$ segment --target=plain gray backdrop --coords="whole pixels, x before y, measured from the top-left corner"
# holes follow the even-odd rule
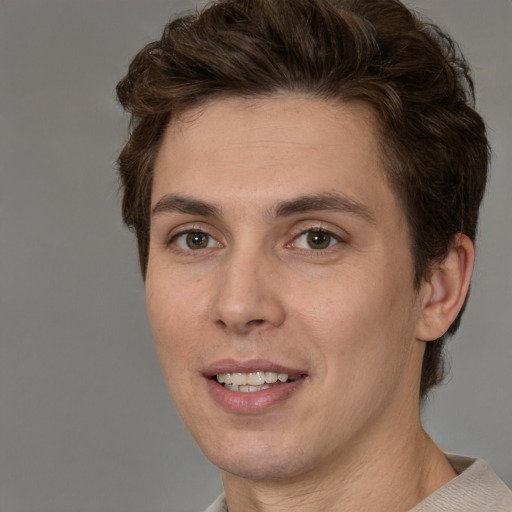
[[[191,441],[174,410],[154,350],[145,311],[143,284],[138,273],[136,247],[131,234],[122,227],[114,161],[127,133],[127,119],[115,102],[114,89],[137,50],[158,36],[170,15],[195,6],[196,2],[169,0],[4,0],[0,5],[0,211],[1,246],[0,269],[1,303],[0,332],[0,509],[4,512],[200,512],[221,490],[220,477]],[[509,486],[512,482],[512,352],[511,337],[512,271],[512,173],[512,99],[512,3],[508,0],[417,0],[410,3],[448,30],[459,42],[474,68],[479,110],[486,119],[494,152],[491,179],[483,210],[472,296],[459,335],[449,343],[452,369],[449,381],[434,394],[423,415],[428,430],[444,449],[486,458]]]

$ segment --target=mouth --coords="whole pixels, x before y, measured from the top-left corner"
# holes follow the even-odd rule
[[[262,359],[244,360],[225,359],[216,362],[209,366],[203,373],[211,398],[222,408],[230,413],[243,414],[256,414],[265,412],[281,403],[285,403],[298,392],[309,379],[307,372],[278,364]]]
[[[266,389],[295,381],[301,378],[301,374],[291,375],[270,371],[259,370],[254,372],[244,373],[237,372],[231,373],[219,373],[214,376],[214,380],[225,388],[231,391],[247,393],[262,391]]]

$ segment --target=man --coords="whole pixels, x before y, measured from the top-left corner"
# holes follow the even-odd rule
[[[169,390],[186,425],[206,456],[222,471],[225,493],[207,511],[355,511],[512,510],[512,494],[483,461],[445,455],[425,433],[420,420],[420,401],[443,377],[441,352],[446,335],[456,332],[470,285],[478,211],[485,187],[488,151],[484,123],[471,106],[472,86],[467,65],[451,40],[434,26],[425,24],[396,0],[229,0],[213,4],[201,13],[175,20],[166,27],[162,39],[143,48],[118,86],[119,101],[132,116],[132,133],[119,158],[125,222],[136,231],[152,329]]]

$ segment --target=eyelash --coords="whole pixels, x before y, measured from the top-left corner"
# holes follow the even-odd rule
[[[312,256],[321,256],[335,246],[344,241],[342,238],[331,231],[320,227],[312,227],[302,231],[293,237],[291,241],[284,246],[287,248],[293,248],[299,251],[306,252]],[[221,248],[223,247],[222,243],[217,240],[205,230],[197,228],[192,228],[180,232],[172,236],[166,245],[179,252],[188,254],[200,252],[204,249]],[[206,245],[192,248],[189,243],[195,235],[206,237]],[[311,247],[310,243],[313,241],[310,237],[319,235],[325,238],[325,246],[319,247]],[[309,247],[299,247],[298,242],[302,237],[304,242]],[[183,239],[180,246],[180,239]]]
[[[324,252],[343,241],[339,236],[328,230],[318,227],[313,227],[303,231],[293,238],[292,242],[287,245],[294,247],[299,250],[312,251],[316,255],[321,255],[320,253]],[[324,247],[311,247],[310,243],[312,242],[311,237],[320,235],[328,240]],[[304,240],[309,247],[302,248],[297,246],[297,242],[303,237],[306,239]]]
[[[200,229],[188,229],[172,236],[167,245],[170,246],[176,245],[177,249],[183,252],[194,252],[198,251],[202,249],[209,249],[212,242],[216,243],[218,248],[223,245],[214,238],[214,237],[205,231]],[[201,235],[205,237],[207,241],[207,245],[204,247],[197,247],[193,248],[187,243],[190,241],[189,237],[193,237],[194,235],[199,236]],[[180,247],[179,242],[181,237],[185,237],[183,246],[187,244],[188,248],[184,247]]]

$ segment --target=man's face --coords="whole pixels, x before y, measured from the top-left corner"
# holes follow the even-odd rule
[[[397,199],[386,182],[372,112],[362,104],[335,104],[305,97],[283,96],[269,99],[225,99],[211,102],[169,126],[156,161],[152,197],[151,237],[146,285],[148,312],[163,370],[173,399],[188,429],[213,463],[229,473],[256,479],[290,478],[302,473],[322,474],[341,460],[350,461],[385,445],[395,435],[403,435],[418,418],[418,391],[423,345],[414,336],[421,314],[422,291],[413,290],[413,271],[406,220]]]

